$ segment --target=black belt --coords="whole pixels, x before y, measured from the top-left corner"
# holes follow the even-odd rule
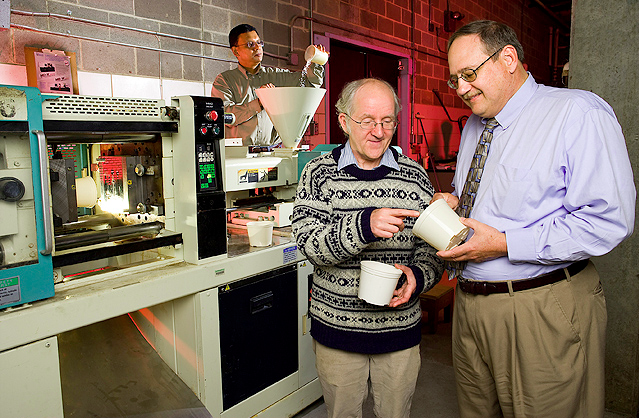
[[[496,293],[509,293],[508,282],[475,281],[471,280],[465,280],[461,277],[458,282],[460,289],[467,293],[485,295]],[[563,268],[531,278],[511,281],[513,291],[521,291],[535,288],[558,282],[567,278]],[[579,273],[588,265],[589,259],[585,259],[574,263],[567,267],[569,275],[573,276]]]

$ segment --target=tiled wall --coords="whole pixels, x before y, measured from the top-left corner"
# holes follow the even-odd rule
[[[303,50],[311,41],[311,24],[300,16],[310,16],[312,3],[312,31],[316,34],[331,34],[411,56],[414,66],[414,76],[411,82],[411,100],[414,104],[413,115],[421,111],[428,116],[428,139],[433,136],[432,152],[439,160],[453,156],[459,140],[458,126],[448,120],[433,92],[437,90],[450,114],[468,114],[468,110],[445,82],[448,72],[445,48],[449,32],[444,31],[444,13],[447,7],[465,15],[459,25],[481,18],[488,18],[509,23],[517,32],[523,44],[529,69],[539,82],[550,84],[552,80],[548,59],[550,38],[549,31],[554,25],[550,17],[528,0],[286,0],[155,0],[113,0],[109,1],[79,0],[69,3],[56,0],[12,0],[10,9],[31,12],[46,12],[212,42],[223,46],[214,46],[115,28],[110,28],[49,17],[36,17],[11,14],[11,23],[42,29],[60,34],[54,35],[13,28],[0,32],[0,64],[12,64],[0,67],[0,82],[26,83],[24,76],[24,46],[76,52],[80,94],[162,98],[184,94],[209,95],[211,84],[217,74],[234,66],[234,58],[227,47],[228,31],[238,23],[249,23],[257,27],[266,44],[265,51],[277,57],[265,57],[265,64],[301,70]],[[73,35],[210,57],[204,58],[156,51],[73,38],[66,35]],[[315,119],[319,124],[319,133],[305,139],[309,144],[323,143],[325,139],[325,111],[322,103]],[[291,29],[298,65],[292,65],[287,58],[291,43]],[[418,159],[421,150],[414,146],[404,152]],[[411,132],[421,134],[421,129],[413,116]]]

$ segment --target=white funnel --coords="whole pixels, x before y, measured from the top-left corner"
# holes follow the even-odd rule
[[[295,148],[301,139],[321,101],[325,94],[326,90],[322,88],[300,87],[277,87],[273,88],[262,88],[256,89],[257,96],[270,118],[281,139],[284,148]]]

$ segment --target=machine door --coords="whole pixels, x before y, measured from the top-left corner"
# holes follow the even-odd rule
[[[278,269],[219,288],[220,343],[221,347],[223,407],[226,410],[273,384],[298,371],[297,311],[297,270],[295,265]]]
[[[51,257],[52,239],[48,183],[46,144],[42,130],[41,96],[37,89],[28,87],[0,86],[0,309],[49,297],[54,295],[53,273]]]

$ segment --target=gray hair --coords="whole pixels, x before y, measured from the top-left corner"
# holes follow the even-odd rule
[[[401,105],[398,97],[393,87],[387,82],[383,80],[375,78],[364,78],[347,83],[342,90],[335,105],[336,111],[338,115],[344,113],[350,116],[352,114],[354,103],[354,98],[359,89],[365,85],[371,83],[379,83],[386,87],[392,93],[394,100],[394,117],[396,120],[401,109]],[[349,136],[349,132],[343,129],[347,136]]]
[[[520,62],[524,62],[524,53],[523,48],[517,37],[515,31],[509,26],[505,24],[488,20],[478,20],[464,25],[451,35],[447,43],[447,50],[449,50],[452,44],[457,38],[468,35],[479,35],[485,54],[490,55],[507,45],[513,46],[516,51]],[[493,60],[499,59],[494,57]]]

